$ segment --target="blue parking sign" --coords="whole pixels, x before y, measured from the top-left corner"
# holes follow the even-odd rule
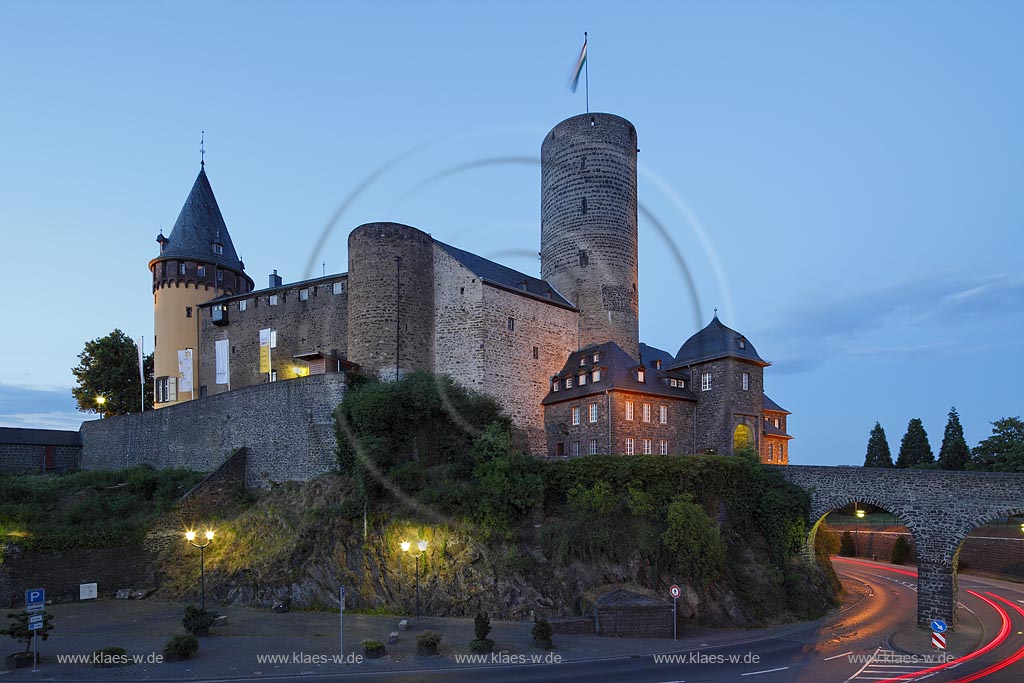
[[[25,602],[27,611],[35,611],[42,610],[45,605],[45,589],[41,588],[31,589],[25,591]]]

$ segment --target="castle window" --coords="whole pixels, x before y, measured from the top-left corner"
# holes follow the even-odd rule
[[[199,394],[200,398],[204,398],[206,397],[208,392],[208,388],[207,385],[201,385],[200,388]]]
[[[647,403],[642,403],[642,416],[643,422],[651,422],[651,404]]]
[[[574,406],[571,410],[572,426],[580,425],[581,421],[581,410],[579,406]]]
[[[660,424],[667,424],[667,413],[668,409],[666,405],[660,405],[659,408],[659,420]]]
[[[269,305],[274,306],[278,305],[278,295],[274,294],[269,296]]]
[[[655,359],[654,364],[655,368],[660,370],[662,366],[662,361],[659,359]]]
[[[578,376],[578,386],[582,386],[586,385],[587,381],[587,375],[584,371],[584,373],[580,373]]]
[[[637,371],[637,381],[643,383],[645,382],[645,371],[643,367],[639,367]]]
[[[590,455],[596,455],[598,451],[597,450],[597,443],[598,443],[596,439],[590,439],[589,450]]]
[[[580,450],[580,441],[575,441],[572,445],[572,457],[579,457],[581,453]]]
[[[773,458],[774,454],[774,444],[768,444],[768,461],[771,462]]]
[[[555,444],[555,456],[564,456],[564,443],[560,442]]]
[[[627,401],[625,404],[626,420],[631,422],[634,418],[634,405],[633,401]]]
[[[572,378],[571,376],[566,378],[566,389],[571,389],[573,386],[573,376]]]
[[[652,440],[648,438],[642,439],[642,447],[643,451],[642,451],[644,455],[648,455],[652,454]]]
[[[593,382],[597,382],[601,380],[601,370],[599,369],[594,369],[592,373],[592,380]]]
[[[213,253],[216,255],[223,255],[223,247],[221,244],[215,243],[211,246],[213,246]]]
[[[218,282],[222,282],[224,278],[224,274],[222,270],[218,269],[217,268],[216,274],[216,278]]]
[[[746,348],[746,344],[745,340],[741,338],[738,342],[739,347],[741,350]]]
[[[514,318],[508,316],[507,321],[507,327],[508,331],[514,331],[515,327],[515,323]]]
[[[750,378],[749,373],[744,372],[742,375],[742,388],[745,392],[749,390],[749,380]]]
[[[309,297],[309,288],[304,288],[299,290],[299,301],[307,301]]]
[[[238,306],[239,304],[239,312],[246,311],[247,307],[247,300],[240,300]]]
[[[585,267],[589,265],[589,256],[587,251],[582,249],[578,251],[579,267]]]
[[[592,357],[592,362],[595,363],[599,362],[600,357],[600,353],[599,352],[595,352]]]
[[[465,294],[465,290],[464,286],[462,287],[460,287],[460,295],[464,295]]]
[[[204,278],[206,274],[206,270],[205,265],[201,264],[197,266],[197,276],[201,278]]]
[[[596,423],[598,420],[598,403],[590,403],[589,406],[589,423]]]
[[[586,215],[587,211],[587,200],[585,196],[582,200],[581,207],[581,211],[583,215]]]
[[[270,382],[276,382],[277,380],[277,371],[275,370],[271,370],[270,377]]]
[[[186,318],[192,318],[192,308],[193,307],[189,306],[185,308],[186,314]]]
[[[560,380],[557,378],[555,378],[552,383],[552,388],[553,392],[558,392],[560,388]]]
[[[160,377],[155,380],[154,403],[164,403],[169,401],[169,377]]]
[[[701,373],[701,387],[702,391],[709,391],[711,388],[711,373]]]
[[[579,366],[581,367],[585,367],[586,365],[586,358],[585,356],[581,356],[579,360]]]
[[[183,276],[186,275],[186,264],[183,262],[179,264],[179,274]]]
[[[537,346],[533,346],[532,351],[532,356],[535,360],[539,359],[539,349]]]
[[[333,294],[337,295],[343,293],[344,289],[344,282],[334,282],[333,285]]]
[[[780,419],[778,418],[774,418],[774,425],[776,428],[780,428]]]
[[[635,455],[635,440],[631,437],[626,438],[625,447],[626,455]]]
[[[660,440],[659,453],[662,455],[668,455],[668,442],[665,438]]]
[[[670,378],[669,383],[671,387],[677,387],[678,383],[676,379]]]

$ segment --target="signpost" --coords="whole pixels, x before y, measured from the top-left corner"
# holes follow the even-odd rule
[[[936,649],[945,650],[946,648],[946,637],[947,625],[943,620],[937,619],[931,622],[932,634],[932,644]]]
[[[38,651],[37,647],[38,635],[36,631],[43,628],[44,621],[45,595],[45,589],[39,588],[37,589],[30,589],[25,591],[25,597],[26,611],[30,613],[28,629],[32,631],[33,653],[33,672],[38,672]]]
[[[678,622],[677,615],[677,600],[682,594],[681,588],[677,585],[672,585],[670,589],[670,594],[673,599],[673,634],[674,640],[677,640],[677,626]]]
[[[339,591],[340,608],[339,613],[339,641],[341,661],[345,661],[343,634],[343,617],[345,605],[345,589],[342,584]]]

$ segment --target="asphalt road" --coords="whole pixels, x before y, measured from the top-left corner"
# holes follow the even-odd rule
[[[592,683],[684,683],[739,681],[751,683],[846,683],[927,680],[931,683],[968,683],[977,679],[990,683],[1016,683],[1024,679],[1024,586],[999,581],[960,576],[961,603],[976,614],[983,624],[982,652],[941,670],[934,670],[935,664],[892,659],[899,656],[886,648],[886,637],[916,619],[916,579],[885,563],[836,561],[836,570],[848,585],[861,584],[867,595],[841,612],[825,620],[746,642],[671,653],[672,657],[636,656],[551,664],[468,665],[429,671],[340,674],[301,678],[305,681],[420,683],[550,683],[585,681]],[[875,654],[873,663],[864,659]]]

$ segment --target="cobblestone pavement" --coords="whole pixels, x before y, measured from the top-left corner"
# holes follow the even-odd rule
[[[458,666],[457,656],[469,653],[469,642],[473,637],[473,619],[429,618],[409,619],[410,630],[400,633],[399,643],[387,645],[387,657],[348,664],[335,659],[340,653],[338,613],[296,612],[277,614],[267,610],[232,607],[214,608],[227,617],[227,623],[213,628],[210,636],[201,638],[197,655],[182,662],[152,662],[172,635],[184,632],[180,622],[184,604],[151,600],[137,601],[102,600],[97,602],[48,606],[54,617],[54,628],[48,640],[40,643],[41,663],[35,674],[29,668],[0,674],[0,683],[28,680],[62,681],[246,679],[275,676],[341,672],[391,671]],[[555,635],[555,651],[549,654],[532,647],[531,623],[492,621],[495,650],[514,655],[558,656],[564,661],[664,652],[707,644],[743,641],[766,635],[768,630],[724,630],[680,633],[680,641]],[[369,638],[386,643],[402,617],[349,614],[344,616],[345,653],[362,655],[361,641]],[[87,655],[102,647],[124,647],[130,656],[141,657],[139,663],[113,668],[99,668],[90,664],[58,662],[59,656]],[[444,634],[438,657],[416,656],[415,636],[428,628]],[[6,640],[3,655],[18,651],[14,641]]]

